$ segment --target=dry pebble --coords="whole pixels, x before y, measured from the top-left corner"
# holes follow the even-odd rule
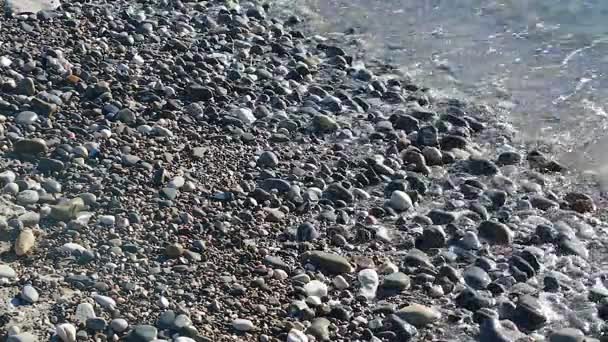
[[[608,310],[599,253],[606,243],[603,200],[590,188],[571,181],[569,171],[544,147],[528,152],[513,139],[501,110],[474,101],[443,97],[400,72],[400,65],[368,59],[356,31],[322,36],[312,30],[308,17],[281,16],[274,2],[113,1],[110,5],[98,0],[68,2],[32,15],[17,11],[2,20],[0,62],[0,250],[0,282],[12,309],[0,319],[10,341],[57,340],[194,341],[497,341],[546,340],[556,342],[604,337]],[[15,9],[38,1],[6,2]]]

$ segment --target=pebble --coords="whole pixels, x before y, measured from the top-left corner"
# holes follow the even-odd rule
[[[585,336],[581,330],[573,328],[563,328],[552,332],[549,336],[549,342],[581,342],[585,341]]]
[[[236,319],[232,321],[232,325],[235,330],[245,332],[252,331],[255,327],[252,321],[247,319]]]
[[[401,272],[394,272],[384,277],[382,284],[382,287],[388,289],[397,290],[401,291],[409,288],[411,283],[409,276]]]
[[[17,274],[15,270],[8,265],[4,264],[0,264],[0,278],[6,278],[10,279],[18,277],[17,276]]]
[[[138,325],[133,328],[130,334],[131,338],[136,341],[146,342],[153,341],[157,338],[158,331],[156,327],[149,325]]]
[[[35,235],[31,229],[23,229],[19,234],[15,243],[15,254],[18,256],[23,256],[27,254],[31,251],[35,244]]]
[[[337,289],[342,290],[346,289],[350,287],[350,285],[347,280],[343,277],[339,275],[335,277],[334,277],[332,281],[333,284]]]
[[[25,112],[21,112],[15,117],[15,121],[17,124],[26,125],[31,125],[38,121],[38,116],[35,112],[27,111],[23,111]]]
[[[111,326],[112,330],[118,333],[121,333],[127,330],[129,326],[128,322],[124,319],[120,318],[115,318],[117,319],[113,319],[110,323],[110,328]]]
[[[295,329],[291,329],[288,334],[286,342],[308,342],[309,340],[306,334],[303,332],[299,330]]]
[[[478,233],[481,238],[487,241],[491,244],[505,245],[509,245],[513,243],[514,234],[509,227],[504,224],[494,221],[483,221],[478,228]]]
[[[75,317],[78,322],[85,323],[88,319],[97,317],[94,308],[92,304],[88,303],[80,303],[77,307],[75,313]]]
[[[405,211],[411,208],[413,204],[411,199],[408,194],[402,191],[396,190],[391,195],[390,202],[389,200],[389,205],[394,209],[400,211]]]
[[[313,280],[304,285],[304,289],[307,295],[310,296],[323,297],[327,296],[328,292],[328,290],[327,285],[326,285],[322,282],[317,280]]]
[[[33,190],[25,190],[20,192],[17,196],[17,202],[22,205],[27,205],[34,204],[38,202],[40,197],[39,196],[38,192]]]
[[[37,290],[32,286],[31,285],[27,285],[22,288],[20,295],[21,299],[22,299],[28,303],[32,304],[38,302],[39,298],[39,294]]]
[[[313,336],[317,339],[321,341],[328,341],[330,338],[329,325],[332,323],[328,319],[321,317],[313,320],[312,324],[306,329],[306,334],[309,334]]]
[[[336,254],[319,251],[314,251],[312,252],[305,253],[304,258],[308,260],[324,271],[331,273],[350,273],[354,271],[347,259],[343,257]]]
[[[76,342],[76,329],[73,324],[67,323],[61,323],[63,324],[58,324],[55,329],[56,335],[64,342]]]
[[[433,323],[437,321],[441,318],[441,314],[434,309],[420,304],[412,304],[398,311],[397,315],[409,323],[417,327],[422,327]]]
[[[5,341],[10,342],[38,342],[39,340],[36,336],[28,332],[23,332],[21,333],[9,336],[8,337]]]
[[[376,271],[372,269],[364,269],[359,272],[358,276],[358,280],[360,285],[359,294],[368,300],[373,300],[376,296],[377,289],[379,285],[379,277]]]
[[[107,296],[99,295],[98,296],[97,294],[92,296],[96,303],[100,305],[102,307],[109,310],[114,310],[116,306],[116,302],[111,298]]]
[[[471,266],[464,271],[463,276],[466,283],[473,288],[478,290],[485,289],[492,281],[490,277],[487,272],[483,269],[479,267],[475,266]]]

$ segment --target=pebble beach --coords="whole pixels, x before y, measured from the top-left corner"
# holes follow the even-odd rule
[[[350,32],[329,36],[317,35],[299,15],[272,15],[272,2],[151,0],[5,1],[0,26],[0,333],[7,342],[60,341],[288,341],[587,342],[608,341],[608,276],[603,255],[608,235],[605,202],[592,177],[583,185],[568,181],[575,173],[541,144],[532,149],[516,143],[517,132],[504,112],[482,102],[435,96],[431,89],[412,80],[395,65],[358,54]]]

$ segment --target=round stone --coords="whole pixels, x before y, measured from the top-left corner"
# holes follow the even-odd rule
[[[401,211],[405,211],[411,208],[413,204],[411,199],[409,195],[403,191],[397,190],[392,193],[389,203],[390,207],[391,207],[396,210]]]
[[[21,291],[20,296],[23,300],[31,304],[36,303],[39,299],[39,294],[37,290],[32,286],[31,285],[27,285],[23,287]]]
[[[29,111],[23,111],[18,114],[15,118],[15,123],[23,125],[30,125],[34,123],[38,120],[38,116],[35,112]]]
[[[118,333],[119,333],[123,332],[127,330],[129,326],[128,322],[124,319],[120,318],[116,318],[111,321],[110,326],[112,330]]]

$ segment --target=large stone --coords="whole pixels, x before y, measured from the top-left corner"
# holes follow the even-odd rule
[[[395,272],[386,276],[382,284],[383,288],[395,290],[404,290],[409,288],[411,283],[409,276],[404,273],[400,272]]]
[[[37,13],[41,11],[48,11],[57,9],[61,4],[59,0],[5,0],[5,11],[10,14],[31,13]]]
[[[540,302],[536,298],[529,295],[525,295],[520,297],[517,304],[514,315],[514,321],[520,329],[530,331],[538,329],[542,327],[547,323],[548,319]]]
[[[43,154],[48,151],[48,147],[45,141],[38,138],[32,139],[23,139],[16,142],[14,146],[14,151],[19,154]]]
[[[504,245],[508,245],[512,244],[514,235],[510,228],[504,224],[494,221],[483,221],[478,228],[478,234],[480,238],[487,240],[491,244]]]
[[[312,263],[322,270],[332,273],[349,273],[353,271],[352,267],[349,263],[347,259],[339,255],[325,252],[321,251],[315,251],[309,252],[304,255],[304,259]]]
[[[412,304],[397,312],[398,316],[414,326],[419,327],[425,326],[433,323],[441,318],[441,313],[432,308],[423,305],[417,304]]]
[[[0,278],[16,278],[17,275],[15,270],[11,267],[8,265],[0,264]]]

